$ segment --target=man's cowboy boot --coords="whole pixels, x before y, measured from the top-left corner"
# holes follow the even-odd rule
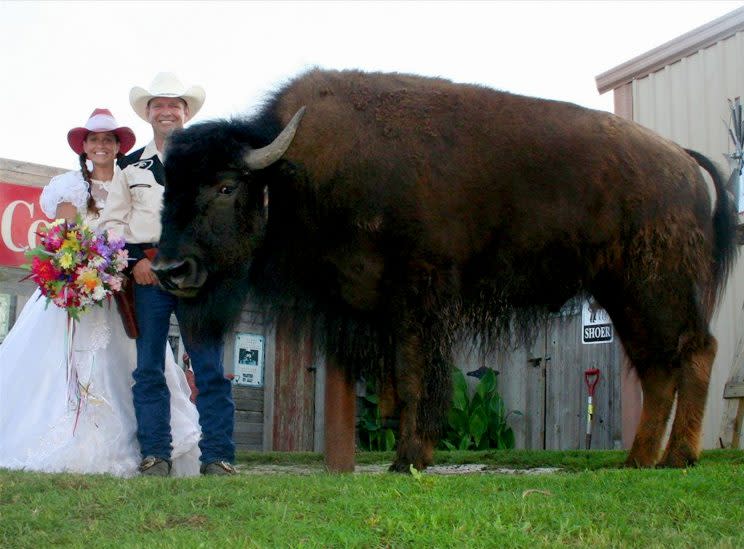
[[[236,468],[231,464],[226,461],[217,461],[201,465],[200,470],[201,474],[206,475],[233,475],[237,473]]]
[[[153,456],[148,456],[143,459],[138,468],[141,475],[146,476],[156,476],[165,477],[169,476],[172,466],[171,461]]]

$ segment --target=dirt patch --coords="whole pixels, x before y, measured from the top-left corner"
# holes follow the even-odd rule
[[[562,469],[548,467],[525,469],[518,469],[498,467],[482,464],[459,464],[457,465],[434,465],[425,470],[422,474],[441,475],[486,474],[530,475],[553,474]],[[307,475],[325,473],[324,465],[286,465],[252,464],[250,465],[241,465],[237,467],[239,474],[284,474]],[[382,474],[387,472],[388,465],[381,464],[377,465],[356,465],[354,474]]]

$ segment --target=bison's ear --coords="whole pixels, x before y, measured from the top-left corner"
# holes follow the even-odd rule
[[[302,106],[296,113],[287,125],[272,143],[262,148],[249,151],[244,157],[245,163],[250,170],[258,170],[266,168],[281,158],[292,142],[301,119],[304,114],[306,107]]]

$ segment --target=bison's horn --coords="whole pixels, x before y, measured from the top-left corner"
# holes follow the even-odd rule
[[[273,142],[262,148],[249,151],[244,158],[247,167],[252,170],[259,170],[269,166],[281,158],[291,144],[300,121],[305,111],[305,106],[302,106],[297,112],[286,126]]]

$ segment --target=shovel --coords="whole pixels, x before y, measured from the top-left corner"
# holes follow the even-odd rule
[[[591,439],[592,435],[591,431],[594,412],[593,400],[595,389],[600,377],[600,371],[596,368],[586,369],[584,373],[584,377],[588,392],[587,420],[587,424],[585,442],[585,448],[588,450],[591,446]]]

